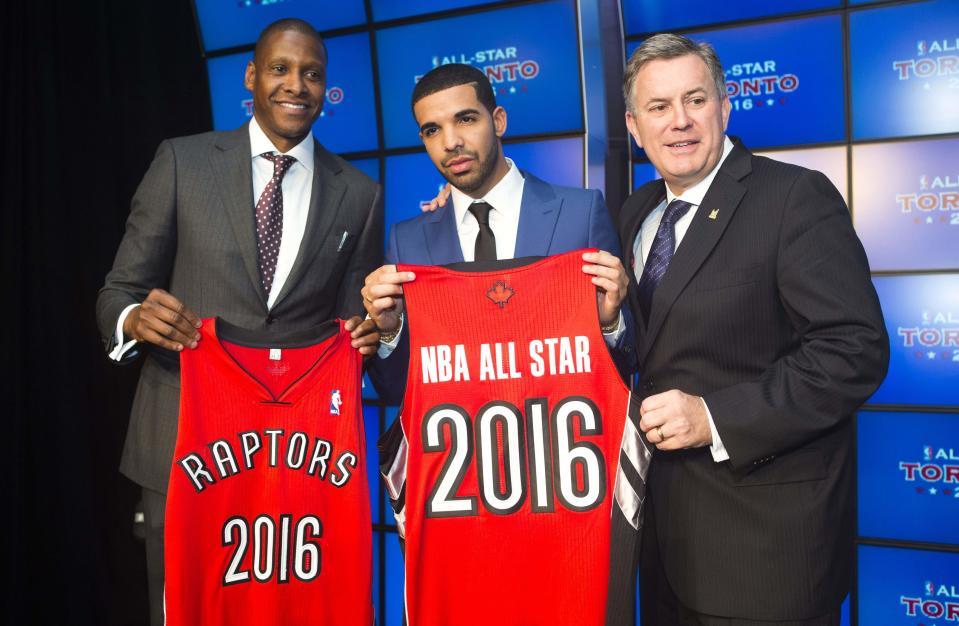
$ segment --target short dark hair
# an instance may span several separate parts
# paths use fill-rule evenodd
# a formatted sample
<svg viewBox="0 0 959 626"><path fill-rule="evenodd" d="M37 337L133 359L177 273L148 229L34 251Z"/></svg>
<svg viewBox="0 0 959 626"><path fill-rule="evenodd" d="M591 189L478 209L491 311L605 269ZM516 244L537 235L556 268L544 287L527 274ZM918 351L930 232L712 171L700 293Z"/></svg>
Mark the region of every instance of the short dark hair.
<svg viewBox="0 0 959 626"><path fill-rule="evenodd" d="M266 41L275 34L288 31L295 31L314 38L319 44L323 54L324 61L329 60L325 43L320 35L311 24L301 19L293 18L283 18L273 22L264 28L259 35L256 42L254 52L254 62L261 53Z"/></svg>
<svg viewBox="0 0 959 626"><path fill-rule="evenodd" d="M445 64L437 67L426 73L414 87L411 104L413 108L420 99L433 94L454 87L468 84L473 86L478 99L491 114L496 107L495 95L489 80L484 72L473 66L465 64Z"/></svg>

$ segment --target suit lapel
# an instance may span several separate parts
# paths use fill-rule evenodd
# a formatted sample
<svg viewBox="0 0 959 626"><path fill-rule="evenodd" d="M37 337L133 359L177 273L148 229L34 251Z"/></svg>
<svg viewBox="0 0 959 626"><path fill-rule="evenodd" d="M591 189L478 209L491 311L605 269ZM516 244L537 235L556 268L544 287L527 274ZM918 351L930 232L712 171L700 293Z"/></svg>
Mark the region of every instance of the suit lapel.
<svg viewBox="0 0 959 626"><path fill-rule="evenodd" d="M640 364L644 360L665 320L668 312L680 294L710 254L730 222L746 191L740 180L751 171L751 155L742 147L736 146L723 164L709 188L669 266L653 296L649 322L639 355Z"/></svg>
<svg viewBox="0 0 959 626"><path fill-rule="evenodd" d="M275 309L298 283L327 237L331 236L330 230L339 212L346 189L345 184L337 177L342 168L318 142L314 139L314 169L310 201L304 234L295 260L288 277L274 303ZM343 234L338 232L331 235L339 238ZM356 237L359 233L349 233L348 236Z"/></svg>
<svg viewBox="0 0 959 626"><path fill-rule="evenodd" d="M548 184L531 174L524 172L524 186L514 253L514 257L537 256L548 256L555 228L560 212L562 201Z"/></svg>
<svg viewBox="0 0 959 626"><path fill-rule="evenodd" d="M433 265L442 265L464 261L458 233L456 227L452 200L449 200L445 207L441 207L429 215L427 219L423 221L424 236L430 261Z"/></svg>
<svg viewBox="0 0 959 626"><path fill-rule="evenodd" d="M222 199L248 275L265 310L267 304L267 296L263 287L257 262L255 222L255 203L253 196L251 153L248 125L244 124L241 128L223 134L217 138L210 160L219 194Z"/></svg>
<svg viewBox="0 0 959 626"><path fill-rule="evenodd" d="M630 285L634 287L627 292L632 305L632 310L637 322L637 327L640 331L637 336L641 336L641 330L647 327L638 299L638 293L635 287L638 283L639 277L635 276L634 269L634 244L641 228L642 224L650 213L665 199L665 183L660 179L646 197L638 201L638 209L626 219L622 232L626 233L626 237L621 241L623 256L626 261L625 267Z"/></svg>

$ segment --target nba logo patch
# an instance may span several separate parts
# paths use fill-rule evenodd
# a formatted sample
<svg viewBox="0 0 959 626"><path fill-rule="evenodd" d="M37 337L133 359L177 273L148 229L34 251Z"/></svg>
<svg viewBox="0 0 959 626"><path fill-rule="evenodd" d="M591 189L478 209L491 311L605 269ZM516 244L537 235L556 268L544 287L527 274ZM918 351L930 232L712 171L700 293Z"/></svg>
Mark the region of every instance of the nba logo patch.
<svg viewBox="0 0 959 626"><path fill-rule="evenodd" d="M341 394L339 389L335 389L331 391L330 398L330 415L340 415L340 408L342 404Z"/></svg>

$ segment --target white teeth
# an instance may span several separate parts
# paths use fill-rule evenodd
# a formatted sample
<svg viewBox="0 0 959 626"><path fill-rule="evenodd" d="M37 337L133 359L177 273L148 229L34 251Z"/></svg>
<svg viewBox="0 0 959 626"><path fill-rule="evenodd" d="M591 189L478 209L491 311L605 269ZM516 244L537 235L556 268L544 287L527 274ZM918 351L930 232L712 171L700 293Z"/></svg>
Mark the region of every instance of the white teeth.
<svg viewBox="0 0 959 626"><path fill-rule="evenodd" d="M685 147L691 144L693 142L684 142L682 143L678 143L672 144L672 147Z"/></svg>
<svg viewBox="0 0 959 626"><path fill-rule="evenodd" d="M306 107L307 106L301 104L283 103L279 103L281 107L282 106L287 108L300 109L305 109Z"/></svg>

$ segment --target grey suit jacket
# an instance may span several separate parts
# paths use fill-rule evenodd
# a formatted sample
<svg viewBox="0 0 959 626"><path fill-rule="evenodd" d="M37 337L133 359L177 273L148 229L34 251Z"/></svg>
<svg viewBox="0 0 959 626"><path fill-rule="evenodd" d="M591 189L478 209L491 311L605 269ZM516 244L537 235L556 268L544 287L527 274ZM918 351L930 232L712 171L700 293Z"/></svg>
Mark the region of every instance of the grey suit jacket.
<svg viewBox="0 0 959 626"><path fill-rule="evenodd" d="M107 351L114 347L117 318L127 305L142 302L152 288L164 288L202 317L219 316L233 324L267 333L312 325L331 318L360 314L363 309L359 291L366 275L382 262L383 216L380 186L315 141L314 179L305 233L293 267L272 309L267 309L267 295L261 285L257 261L249 133L246 125L234 131L208 133L163 141L134 197L124 236L97 302L97 320ZM146 358L137 388L121 462L121 471L140 485L165 493L176 436L179 405L179 355L153 346L145 346Z"/></svg>

